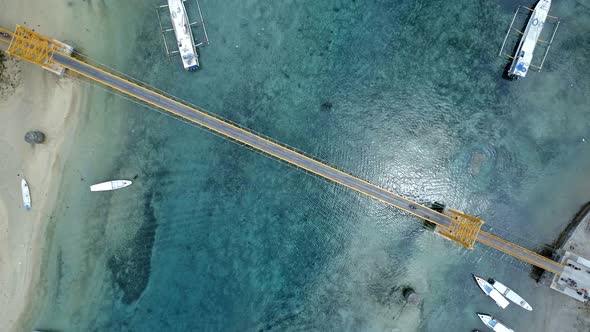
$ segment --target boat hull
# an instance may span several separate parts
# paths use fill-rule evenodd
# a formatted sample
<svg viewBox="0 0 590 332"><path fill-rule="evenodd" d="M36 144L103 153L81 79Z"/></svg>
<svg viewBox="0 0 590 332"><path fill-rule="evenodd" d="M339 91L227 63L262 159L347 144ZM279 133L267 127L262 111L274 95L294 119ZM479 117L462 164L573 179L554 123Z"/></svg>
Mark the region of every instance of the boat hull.
<svg viewBox="0 0 590 332"><path fill-rule="evenodd" d="M31 201L30 190L27 182L25 179L21 179L21 188L23 203L26 210L26 211L30 211L31 207Z"/></svg>
<svg viewBox="0 0 590 332"><path fill-rule="evenodd" d="M472 275L474 279L482 291L488 296L493 299L496 304L503 309L504 309L509 305L509 301L497 290L488 282L484 279L476 275Z"/></svg>
<svg viewBox="0 0 590 332"><path fill-rule="evenodd" d="M194 38L191 27L183 0L168 0L168 6L175 35L177 41L178 51L182 60L185 70L192 71L197 70L199 66L198 54L194 44Z"/></svg>
<svg viewBox="0 0 590 332"><path fill-rule="evenodd" d="M111 180L113 181L109 181L101 183L100 183L90 186L90 190L93 192L104 191L111 191L121 189L126 187L132 184L132 181L126 180Z"/></svg>
<svg viewBox="0 0 590 332"><path fill-rule="evenodd" d="M515 56L508 73L508 77L512 79L524 78L528 72L533 57L533 53L545 22L551 5L551 0L540 0L535 7L520 40Z"/></svg>
<svg viewBox="0 0 590 332"><path fill-rule="evenodd" d="M501 332L513 332L515 331L509 328L497 319L488 314L478 313L478 316L481 320L486 326L494 331Z"/></svg>
<svg viewBox="0 0 590 332"><path fill-rule="evenodd" d="M521 296L503 284L493 279L489 279L488 282L506 298L512 302L529 311L533 310L529 303L524 300Z"/></svg>

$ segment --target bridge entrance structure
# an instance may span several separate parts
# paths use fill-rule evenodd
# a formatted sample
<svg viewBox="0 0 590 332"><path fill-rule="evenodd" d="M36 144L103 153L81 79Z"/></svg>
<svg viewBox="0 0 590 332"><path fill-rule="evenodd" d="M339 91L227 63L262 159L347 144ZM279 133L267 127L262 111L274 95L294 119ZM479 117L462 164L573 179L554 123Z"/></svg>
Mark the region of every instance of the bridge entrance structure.
<svg viewBox="0 0 590 332"><path fill-rule="evenodd" d="M58 52L68 55L71 55L73 51L72 47L66 44L56 40L48 38L28 28L18 25L12 36L7 52L10 55L30 62L39 65L45 69L62 76L66 68L53 61L53 53Z"/></svg>

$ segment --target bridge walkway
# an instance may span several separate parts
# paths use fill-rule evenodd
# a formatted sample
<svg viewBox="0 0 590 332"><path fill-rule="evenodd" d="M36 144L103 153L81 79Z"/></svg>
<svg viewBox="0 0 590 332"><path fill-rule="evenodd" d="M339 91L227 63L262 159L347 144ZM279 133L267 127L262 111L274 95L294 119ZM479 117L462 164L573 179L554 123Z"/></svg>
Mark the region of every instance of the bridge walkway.
<svg viewBox="0 0 590 332"><path fill-rule="evenodd" d="M54 51L51 60L73 72L105 85L113 89L201 126L226 137L242 143L260 151L329 180L388 204L447 229L451 229L455 221L452 217L438 212L415 202L316 160L225 121L212 116L200 110L169 98L157 92L105 71L61 52ZM560 275L564 268L563 265L520 246L483 231L478 231L474 240L550 272ZM0 28L0 42L10 43L13 35L9 30ZM1 35L9 33L9 37Z"/></svg>

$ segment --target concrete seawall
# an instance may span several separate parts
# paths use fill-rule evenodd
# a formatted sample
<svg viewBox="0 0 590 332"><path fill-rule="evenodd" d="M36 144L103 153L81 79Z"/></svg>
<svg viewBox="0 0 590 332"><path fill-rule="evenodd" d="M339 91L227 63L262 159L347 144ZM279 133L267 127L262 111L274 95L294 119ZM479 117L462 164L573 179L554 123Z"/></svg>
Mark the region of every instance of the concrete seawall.
<svg viewBox="0 0 590 332"><path fill-rule="evenodd" d="M561 260L566 251L573 251L584 257L590 257L590 202L586 202L575 215L553 243L545 250L539 253L545 256L550 257L556 261ZM531 277L540 283L547 286L551 284L554 274L534 267L531 273Z"/></svg>
<svg viewBox="0 0 590 332"><path fill-rule="evenodd" d="M577 254L584 257L590 257L590 201L582 206L578 213L574 216L572 220L560 234L553 246L555 248L554 259L558 261L560 260L565 251L573 251Z"/></svg>
<svg viewBox="0 0 590 332"><path fill-rule="evenodd" d="M578 213L574 217L564 230L556 241L554 247L558 249L563 249L565 244L569 239L573 237L574 233L578 230L579 226L585 226L581 224L585 221L586 226L588 226L588 222L590 219L590 202L584 204Z"/></svg>

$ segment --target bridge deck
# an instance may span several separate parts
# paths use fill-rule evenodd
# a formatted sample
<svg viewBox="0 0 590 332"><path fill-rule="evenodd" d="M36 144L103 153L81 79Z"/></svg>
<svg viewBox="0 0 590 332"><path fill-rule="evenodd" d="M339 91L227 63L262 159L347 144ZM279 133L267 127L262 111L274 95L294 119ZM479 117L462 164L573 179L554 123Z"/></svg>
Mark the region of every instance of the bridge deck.
<svg viewBox="0 0 590 332"><path fill-rule="evenodd" d="M108 86L125 94L209 129L224 136L240 142L258 150L332 181L396 207L420 218L428 220L440 226L447 228L452 224L452 219L448 216L437 212L431 209L351 175L276 143L210 115L200 110L186 105L122 78L64 54L55 51L53 61L83 76ZM560 274L563 270L563 265L533 252L527 249L485 232L479 232L476 239L479 242L553 273ZM10 42L10 38L3 38L0 33L0 41ZM5 34L8 30L0 29Z"/></svg>

